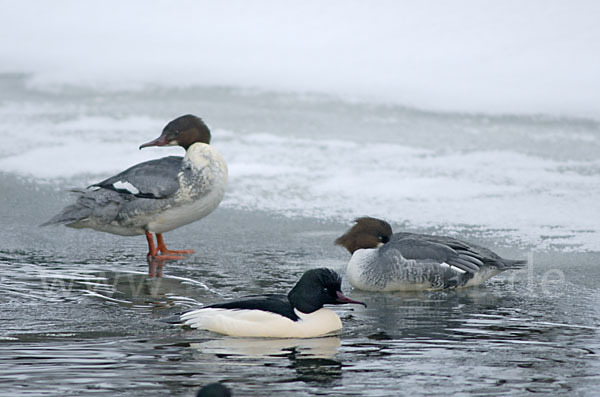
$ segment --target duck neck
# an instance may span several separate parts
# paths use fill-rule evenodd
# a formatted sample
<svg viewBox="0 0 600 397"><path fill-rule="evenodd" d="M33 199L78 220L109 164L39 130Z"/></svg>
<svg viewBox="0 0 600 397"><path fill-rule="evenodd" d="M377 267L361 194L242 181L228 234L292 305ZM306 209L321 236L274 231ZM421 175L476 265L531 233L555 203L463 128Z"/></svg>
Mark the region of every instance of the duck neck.
<svg viewBox="0 0 600 397"><path fill-rule="evenodd" d="M359 249L354 252L347 266L347 277L350 284L361 289L365 289L364 284L366 280L372 281L373 280L378 280L384 277L385 271L382 267L381 261L377 261L378 253L379 248L367 248L363 249Z"/></svg>
<svg viewBox="0 0 600 397"><path fill-rule="evenodd" d="M303 313L311 313L316 311L322 308L324 306L319 302L317 302L310 296L303 294L301 289L294 287L288 294L288 299L293 308L298 310Z"/></svg>

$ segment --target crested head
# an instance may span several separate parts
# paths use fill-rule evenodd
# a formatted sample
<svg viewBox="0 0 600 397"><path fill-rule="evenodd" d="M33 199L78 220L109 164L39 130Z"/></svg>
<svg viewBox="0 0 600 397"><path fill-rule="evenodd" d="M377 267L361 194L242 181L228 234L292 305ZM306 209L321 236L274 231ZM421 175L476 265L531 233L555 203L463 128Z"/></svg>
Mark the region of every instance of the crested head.
<svg viewBox="0 0 600 397"><path fill-rule="evenodd" d="M355 219L355 224L346 233L335 240L335 244L345 247L352 255L356 250L366 248L375 248L388 242L393 234L391 226L385 221L376 218L368 217L363 217Z"/></svg>
<svg viewBox="0 0 600 397"><path fill-rule="evenodd" d="M177 118L168 123L164 128L161 135L157 139L141 145L139 149L152 146L169 146L178 145L187 150L193 143L202 143L209 144L211 139L211 134L209 129L203 121L198 117L189 114Z"/></svg>
<svg viewBox="0 0 600 397"><path fill-rule="evenodd" d="M341 276L333 270L328 268L319 268L306 271L297 283L289 293L288 298L290 302L295 308L304 313L311 313L321 308L326 304L338 304L353 303L366 305L362 302L352 300L344 296L341 291Z"/></svg>

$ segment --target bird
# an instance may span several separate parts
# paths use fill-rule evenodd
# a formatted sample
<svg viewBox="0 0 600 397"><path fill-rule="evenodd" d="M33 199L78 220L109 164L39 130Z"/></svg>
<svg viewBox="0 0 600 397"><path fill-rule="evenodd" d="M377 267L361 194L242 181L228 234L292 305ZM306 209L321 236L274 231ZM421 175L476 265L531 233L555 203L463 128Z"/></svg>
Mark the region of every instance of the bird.
<svg viewBox="0 0 600 397"><path fill-rule="evenodd" d="M349 282L354 288L367 291L403 291L436 290L480 285L491 277L505 270L522 268L527 260L504 259L485 247L450 237L402 232L393 234L391 225L383 220L370 217L355 218L355 224L344 234L335 240L335 244L345 247L352 256L348 264L346 273Z"/></svg>
<svg viewBox="0 0 600 397"><path fill-rule="evenodd" d="M88 228L123 236L145 235L149 249L146 259L162 261L182 259L184 254L192 254L194 250L168 250L162 234L201 219L216 209L224 196L228 175L227 165L220 153L210 146L211 132L204 122L197 116L187 114L170 121L164 128L158 138L141 145L139 149L156 146L179 146L185 149L185 156L170 156L139 163L116 175L82 189L72 189L77 197L75 203L66 207L59 213L41 226L61 224L77 229ZM156 245L152 235L156 234Z"/></svg>
<svg viewBox="0 0 600 397"><path fill-rule="evenodd" d="M367 307L365 303L347 298L341 291L341 276L330 268L315 268L305 272L287 295L280 294L252 295L240 299L214 304L180 314L177 323L187 327L206 330L226 335L240 337L301 338L317 337L334 333L342 329L341 319L334 311L324 308L324 304L359 304Z"/></svg>
<svg viewBox="0 0 600 397"><path fill-rule="evenodd" d="M232 395L231 390L224 385L215 381L214 383L210 383L204 386L197 392L196 397L231 397Z"/></svg>

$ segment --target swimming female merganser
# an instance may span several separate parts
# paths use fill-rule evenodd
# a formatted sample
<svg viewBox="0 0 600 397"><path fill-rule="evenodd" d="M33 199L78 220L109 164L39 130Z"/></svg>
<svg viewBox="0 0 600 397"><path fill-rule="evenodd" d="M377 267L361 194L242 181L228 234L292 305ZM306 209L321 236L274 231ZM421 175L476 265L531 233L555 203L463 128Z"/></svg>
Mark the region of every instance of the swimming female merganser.
<svg viewBox="0 0 600 397"><path fill-rule="evenodd" d="M346 248L352 255L347 267L347 276L351 285L358 289L370 291L406 291L466 287L479 285L491 277L505 270L521 268L527 261L505 259L486 248L449 237L409 233L393 233L390 225L382 220L369 217L355 219L356 224L334 242Z"/></svg>
<svg viewBox="0 0 600 397"><path fill-rule="evenodd" d="M194 250L167 250L162 234L179 227L201 219L213 211L222 200L227 182L227 166L220 154L209 145L211 137L210 131L201 119L192 115L184 115L168 123L157 139L141 145L140 149L153 146L168 146L179 145L186 150L185 157L171 156L140 163L112 177L83 189L72 190L78 195L76 202L42 225L61 224L75 228L88 228L124 236L145 235L149 246L148 259L169 260L181 259L180 254L193 254ZM151 234L156 233L156 246Z"/></svg>
<svg viewBox="0 0 600 397"><path fill-rule="evenodd" d="M334 311L322 307L326 304L345 304L350 303L366 305L364 303L347 298L341 293L341 276L329 268L319 268L306 271L287 296L274 294L249 296L239 300L215 304L187 312L180 316L180 322L189 327L207 330L231 336L246 337L301 338L318 337L338 331L342 328L341 320Z"/></svg>

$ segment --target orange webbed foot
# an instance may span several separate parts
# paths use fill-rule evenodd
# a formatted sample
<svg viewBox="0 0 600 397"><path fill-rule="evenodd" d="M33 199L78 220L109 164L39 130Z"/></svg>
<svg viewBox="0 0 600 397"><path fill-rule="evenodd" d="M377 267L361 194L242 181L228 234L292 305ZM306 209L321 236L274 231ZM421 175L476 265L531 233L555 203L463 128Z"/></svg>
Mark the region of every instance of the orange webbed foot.
<svg viewBox="0 0 600 397"><path fill-rule="evenodd" d="M167 249L161 234L156 234L157 239L157 243L155 246L153 237L150 232L145 232L149 248L149 252L147 254L146 259L149 266L149 276L150 278L162 276L162 269L165 261L171 261L184 259L184 256L177 254L189 254L194 253L194 250L169 250Z"/></svg>
<svg viewBox="0 0 600 397"><path fill-rule="evenodd" d="M196 251L192 250L171 250L167 249L166 245L162 236L162 234L158 233L156 234L157 242L157 247L160 252L164 254L192 254Z"/></svg>

